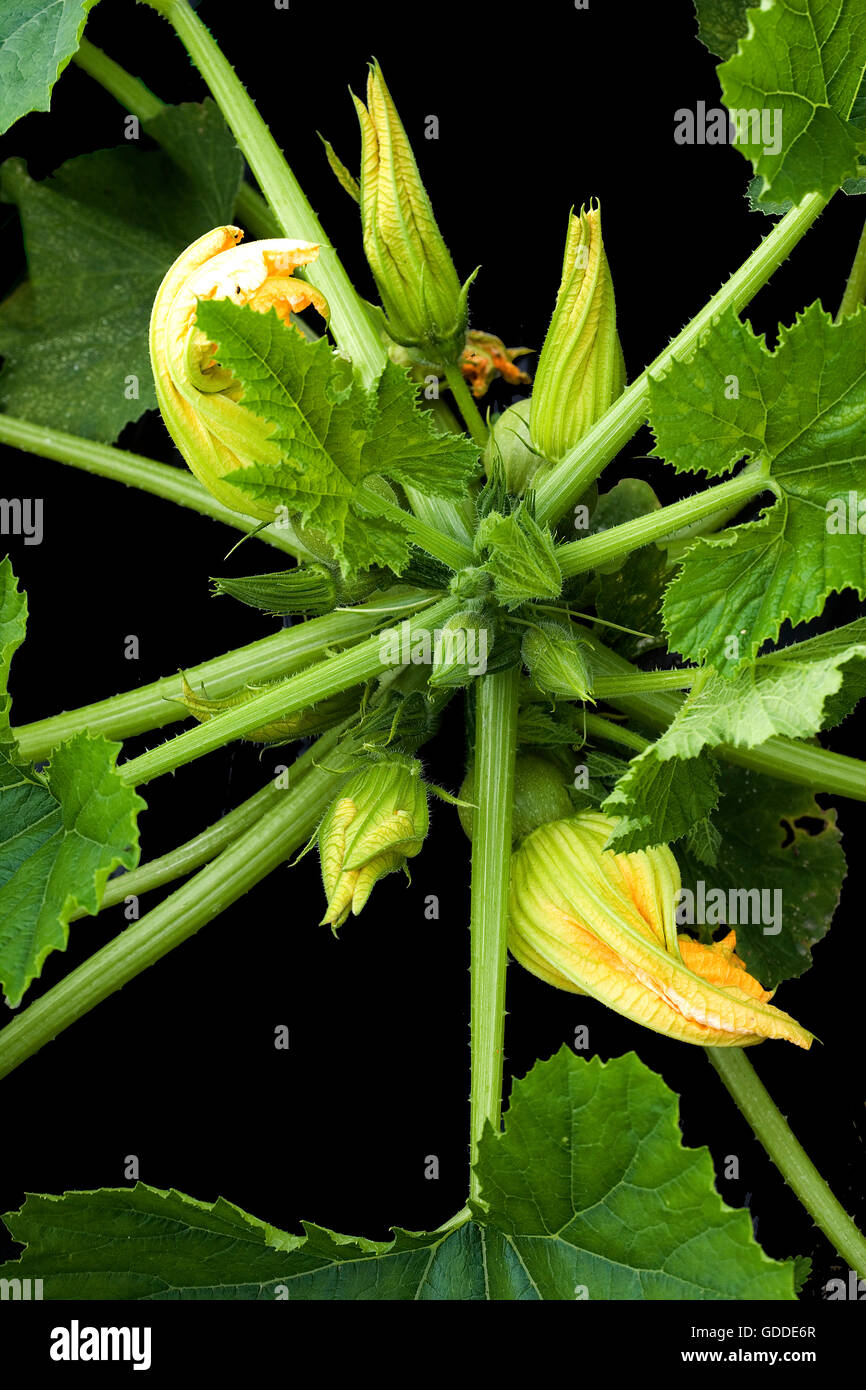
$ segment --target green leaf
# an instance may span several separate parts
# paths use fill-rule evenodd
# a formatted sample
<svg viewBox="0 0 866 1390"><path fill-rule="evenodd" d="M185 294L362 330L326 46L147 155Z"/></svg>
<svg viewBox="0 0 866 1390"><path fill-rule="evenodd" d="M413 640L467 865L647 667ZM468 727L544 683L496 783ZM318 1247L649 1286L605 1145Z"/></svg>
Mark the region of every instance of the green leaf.
<svg viewBox="0 0 866 1390"><path fill-rule="evenodd" d="M755 1243L748 1213L727 1208L716 1191L709 1150L683 1148L678 1122L677 1096L632 1053L605 1063L577 1058L565 1047L548 1061L537 1064L524 1080L515 1082L502 1137L488 1127L479 1147L478 1171L489 1223L502 1233L539 1297L657 1301L687 1299L793 1299L792 1266L769 1260Z"/></svg>
<svg viewBox="0 0 866 1390"><path fill-rule="evenodd" d="M325 338L312 343L280 321L274 311L264 314L224 301L200 301L196 324L217 344L216 357L243 385L243 405L274 426L271 436L283 455L277 465L254 464L227 475L229 480L258 499L280 506L322 532L338 553L344 575L378 563L399 572L409 560L408 537L398 523L365 515L362 492L365 482L381 488L383 479L415 487L424 494L462 498L478 469L478 452L467 440L435 432L430 414L416 410L417 389L399 368L388 361L370 392L363 389L344 360L334 355Z"/></svg>
<svg viewBox="0 0 866 1390"><path fill-rule="evenodd" d="M866 646L839 649L820 660L764 662L753 668L742 668L729 680L713 670L681 705L668 729L630 764L629 769L604 804L604 810L623 819L609 842L612 849L630 851L677 839L695 827L718 803L718 786L713 767L701 753L725 745L742 748L758 746L773 736L800 738L812 736L824 723L826 704L842 689L844 664L866 660Z"/></svg>
<svg viewBox="0 0 866 1390"><path fill-rule="evenodd" d="M777 650L758 659L758 667L792 661L797 662L824 661L840 655L843 663L839 667L843 682L838 691L828 696L824 703L821 727L826 729L834 727L847 717L866 694L866 661L854 650L866 643L866 617L846 624L815 637Z"/></svg>
<svg viewBox="0 0 866 1390"><path fill-rule="evenodd" d="M117 867L134 868L138 861L137 813L146 803L114 771L120 745L82 732L55 750L45 776L29 772L0 752L0 978L10 1007L17 1007L30 983L41 974L42 964L50 951L66 948L69 920L78 912L96 914L108 875Z"/></svg>
<svg viewBox="0 0 866 1390"><path fill-rule="evenodd" d="M719 794L714 760L705 756L686 759L658 752L659 741L632 760L627 771L603 803L603 810L619 821L606 846L618 852L631 852L656 844L671 843L701 825L718 803Z"/></svg>
<svg viewBox="0 0 866 1390"><path fill-rule="evenodd" d="M488 549L489 556L481 567L493 577L495 594L503 605L512 610L530 599L554 599L559 597L562 587L562 577L555 554L555 545L549 528L540 526L535 520L525 503L521 502L510 515L491 512L482 519L476 535L475 546L477 555Z"/></svg>
<svg viewBox="0 0 866 1390"><path fill-rule="evenodd" d="M10 724L11 698L8 693L8 682L12 658L23 642L26 634L27 610L27 595L18 589L17 580L12 568L10 559L7 555L0 564L0 754L13 757L16 745Z"/></svg>
<svg viewBox="0 0 866 1390"><path fill-rule="evenodd" d="M753 0L695 0L695 10L699 25L698 37L709 51L723 59L731 57L737 50L739 40L746 35L748 28L747 11Z"/></svg>
<svg viewBox="0 0 866 1390"><path fill-rule="evenodd" d="M10 724L10 699L7 689L11 661L26 632L27 598L19 589L8 556L0 564L0 979L10 1006L16 1007L32 980L39 976L45 958L53 949L65 949L70 918L77 912L96 913L107 877L118 865L134 868L138 858L136 814L145 804L114 770L120 745L83 732L54 750L47 773L35 773L22 766Z"/></svg>
<svg viewBox="0 0 866 1390"><path fill-rule="evenodd" d="M866 15L859 0L798 0L798 4L772 3L748 11L749 31L734 55L718 68L724 103L733 111L781 113L781 139L778 143L751 129L736 144L763 181L762 195L777 203L790 198L795 204L814 191L829 198L845 179L858 175L858 150L864 140L863 113L855 104L866 69Z"/></svg>
<svg viewBox="0 0 866 1390"><path fill-rule="evenodd" d="M745 455L765 474L778 499L758 520L698 540L686 554L680 574L667 589L663 620L672 646L691 660L710 662L732 673L739 661L751 659L766 639L776 639L786 617L795 625L819 614L829 593L851 588L866 595L866 539L839 516L861 485L866 458L866 308L836 325L817 303L800 314L793 328L782 329L774 353L731 313L723 317L703 341L688 366L678 362L649 388L657 452L681 470L703 469L715 476L728 470Z"/></svg>
<svg viewBox="0 0 866 1390"><path fill-rule="evenodd" d="M156 405L148 349L148 324L154 295L168 268L187 245L213 226L230 222L242 170L241 157L217 107L210 101L167 109L148 126L168 142L173 158L161 151L142 151L131 145L73 158L42 183L31 179L20 159L7 160L0 171L0 196L19 207L31 279L0 305L0 350L7 358L0 379L0 407L12 414L103 442L113 442L125 425Z"/></svg>
<svg viewBox="0 0 866 1390"><path fill-rule="evenodd" d="M754 1240L748 1213L727 1208L715 1190L709 1152L682 1147L675 1095L632 1054L606 1064L578 1059L564 1049L516 1084L503 1135L487 1131L480 1145L479 1169L487 1210L450 1232L424 1234L395 1230L393 1240L380 1242L338 1235L306 1222L301 1238L280 1231L221 1199L211 1205L152 1187L28 1196L21 1210L4 1218L12 1237L27 1246L20 1259L0 1266L0 1278L42 1278L46 1300L262 1300L519 1301L594 1299L792 1299L792 1264L768 1260Z"/></svg>
<svg viewBox="0 0 866 1390"><path fill-rule="evenodd" d="M0 135L22 116L32 111L49 111L52 88L79 46L88 14L97 0L4 0L0 17Z"/></svg>
<svg viewBox="0 0 866 1390"><path fill-rule="evenodd" d="M720 770L721 803L712 820L721 838L712 874L683 847L676 850L684 887L696 892L699 879L728 895L731 890L781 892L781 931L766 933L762 922L736 923L737 950L750 972L767 988L775 988L781 981L802 975L811 965L811 948L826 935L839 900L846 867L834 810L819 807L812 790L727 765ZM772 908L774 897L766 899Z"/></svg>

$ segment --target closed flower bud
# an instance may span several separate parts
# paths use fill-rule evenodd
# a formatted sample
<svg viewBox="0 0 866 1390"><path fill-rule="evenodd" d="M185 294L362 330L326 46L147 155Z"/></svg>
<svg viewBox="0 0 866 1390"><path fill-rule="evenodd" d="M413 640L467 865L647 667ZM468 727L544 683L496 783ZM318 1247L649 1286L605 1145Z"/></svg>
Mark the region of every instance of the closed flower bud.
<svg viewBox="0 0 866 1390"><path fill-rule="evenodd" d="M362 134L360 193L364 249L382 300L388 334L394 341L412 350L418 359L438 367L456 364L465 346L467 329L467 293L472 276L461 289L454 265L437 225L407 137L377 63L372 65L368 76L367 106L354 97Z"/></svg>
<svg viewBox="0 0 866 1390"><path fill-rule="evenodd" d="M616 823L597 811L583 813L542 826L527 838L513 856L509 908L509 946L516 959L539 978L562 989L590 995L634 1021L673 1038L709 1046L746 1046L768 1038L782 1038L808 1049L813 1038L795 1020L768 1002L771 997L735 954L735 933L707 946L676 932L675 915L681 880L676 860L666 845L624 855L603 849Z"/></svg>
<svg viewBox="0 0 866 1390"><path fill-rule="evenodd" d="M602 241L600 208L597 204L570 217L561 282L551 323L540 355L535 378L530 419L532 442L546 459L554 461L563 457L617 398L625 387L625 366L617 332L613 284Z"/></svg>
<svg viewBox="0 0 866 1390"><path fill-rule="evenodd" d="M251 742L279 744L318 734L334 726L357 711L362 697L362 687L356 687L323 700L305 710L298 711L284 718L275 719L250 731L241 737ZM226 710L244 705L267 689L281 683L277 681L248 684L224 697L209 698L202 692L196 692L182 675L182 702L198 722L205 723Z"/></svg>
<svg viewBox="0 0 866 1390"><path fill-rule="evenodd" d="M554 698L561 697L592 701L590 668L587 657L588 646L557 622L544 620L527 629L522 641L522 659L537 690Z"/></svg>
<svg viewBox="0 0 866 1390"><path fill-rule="evenodd" d="M320 616L331 612L338 604L349 605L362 601L389 581L385 572L375 569L365 571L357 581L344 584L338 572L323 563L299 564L288 570L249 576L214 578L215 594L226 594L247 605L277 616L289 615Z"/></svg>
<svg viewBox="0 0 866 1390"><path fill-rule="evenodd" d="M452 616L436 634L429 684L435 687L460 687L468 685L474 677L485 673L492 645L493 633L489 618L482 610L466 609Z"/></svg>
<svg viewBox="0 0 866 1390"><path fill-rule="evenodd" d="M237 227L215 228L188 247L171 267L157 292L150 321L150 352L158 403L169 433L193 473L216 499L236 511L268 523L275 519L275 506L257 500L224 480L225 475L252 464L277 463L281 453L270 438L274 427L238 403L242 391L230 372L218 366L213 357L214 346L196 326L195 320L199 299L228 299L263 313L273 308L287 324L292 314L312 305L325 317L329 307L318 289L292 275L294 268L315 261L319 247L309 242L284 239L264 240L238 245L243 234Z"/></svg>
<svg viewBox="0 0 866 1390"><path fill-rule="evenodd" d="M512 405L496 418L491 428L483 458L487 476L492 477L497 469L501 469L507 491L515 496L522 496L530 484L537 469L546 460L532 443L529 422L532 402L527 398Z"/></svg>
<svg viewBox="0 0 866 1390"><path fill-rule="evenodd" d="M351 912L359 914L378 879L405 866L406 860L420 852L429 824L427 790L421 778L421 765L416 760L396 754L372 764L351 777L325 815L317 834L323 884L327 899L327 910L323 920L336 930Z"/></svg>

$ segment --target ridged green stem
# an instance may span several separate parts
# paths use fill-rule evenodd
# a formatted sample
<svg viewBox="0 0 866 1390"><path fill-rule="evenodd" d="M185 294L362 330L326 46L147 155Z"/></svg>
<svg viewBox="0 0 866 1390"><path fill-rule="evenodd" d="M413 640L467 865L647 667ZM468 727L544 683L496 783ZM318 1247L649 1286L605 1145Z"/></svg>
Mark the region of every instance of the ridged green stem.
<svg viewBox="0 0 866 1390"><path fill-rule="evenodd" d="M478 1200L481 1188L474 1167L478 1143L487 1123L499 1134L502 1096L507 942L507 924L519 676L518 667L483 677L476 682L477 700L474 800L471 876L471 1050L472 1064L470 1128L472 1169L469 1195Z"/></svg>
<svg viewBox="0 0 866 1390"><path fill-rule="evenodd" d="M556 557L564 578L570 578L606 563L626 556L636 549L671 536L683 526L714 514L722 508L744 505L749 500L772 486L771 480L765 475L749 474L712 486L697 494L582 539L567 543L557 548Z"/></svg>
<svg viewBox="0 0 866 1390"><path fill-rule="evenodd" d="M221 698L245 683L278 679L317 659L331 646L363 639L383 623L383 614L345 611L312 619L186 669L187 680L195 690L203 686L209 698ZM85 729L112 739L123 739L188 718L188 712L179 701L182 693L181 676L175 674L107 699L15 728L14 733L23 758L39 762L58 744Z"/></svg>
<svg viewBox="0 0 866 1390"><path fill-rule="evenodd" d="M184 468L177 468L118 448L0 413L0 443L135 487L210 517L246 534L256 532L257 539L295 558L315 558L298 541L292 532L275 526L261 531L261 522L245 517L220 503Z"/></svg>
<svg viewBox="0 0 866 1390"><path fill-rule="evenodd" d="M278 803L189 881L83 963L20 1014L0 1032L0 1077L9 1073L49 1041L219 915L303 846L316 826L345 768L338 750L328 758L330 770L314 766L292 787L282 792Z"/></svg>
<svg viewBox="0 0 866 1390"><path fill-rule="evenodd" d="M166 109L166 105L139 79L131 74L85 37L81 41L72 61L97 82L144 125ZM248 183L242 181L235 202L235 215L243 226L256 238L271 238L280 236L280 229L268 205L259 193Z"/></svg>
<svg viewBox="0 0 866 1390"><path fill-rule="evenodd" d="M339 654L319 662L255 696L243 704L230 708L159 746L120 765L118 771L128 785L139 786L167 772L175 770L272 720L286 717L354 686L372 680L388 669L388 661L382 659L382 638L377 634ZM429 631L459 610L459 600L449 597L438 602L419 616L405 619L410 638L420 632Z"/></svg>
<svg viewBox="0 0 866 1390"><path fill-rule="evenodd" d="M778 1109L742 1049L706 1047L706 1055L771 1159L809 1213L848 1266L861 1277L866 1278L866 1240L837 1199L792 1132L785 1118Z"/></svg>

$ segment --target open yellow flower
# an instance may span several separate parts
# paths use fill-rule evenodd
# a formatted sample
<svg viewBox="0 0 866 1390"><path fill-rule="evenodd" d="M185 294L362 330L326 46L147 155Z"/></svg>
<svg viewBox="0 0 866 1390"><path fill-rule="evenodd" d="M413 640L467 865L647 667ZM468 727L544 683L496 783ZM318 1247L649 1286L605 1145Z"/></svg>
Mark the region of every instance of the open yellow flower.
<svg viewBox="0 0 866 1390"><path fill-rule="evenodd" d="M771 997L735 954L735 933L707 946L675 931L675 912L681 881L676 860L667 845L625 855L603 849L616 822L598 812L586 812L541 826L526 839L513 857L509 915L509 946L516 959L538 977L564 990L589 994L634 1021L671 1037L708 1046L745 1046L770 1038L782 1038L808 1049L813 1037L789 1016L768 1002Z"/></svg>
<svg viewBox="0 0 866 1390"><path fill-rule="evenodd" d="M219 367L213 357L214 345L194 324L199 299L228 299L262 313L272 309L288 324L292 314L311 306L326 318L329 308L323 295L312 285L295 277L292 271L317 259L318 245L284 238L239 244L244 233L237 227L223 226L205 234L186 249L168 271L156 295L150 321L150 352L158 403L167 428L192 472L219 501L236 511L263 521L274 521L274 508L224 481L224 476L252 463L279 462L279 452L269 438L273 427L239 404L241 389L231 373Z"/></svg>

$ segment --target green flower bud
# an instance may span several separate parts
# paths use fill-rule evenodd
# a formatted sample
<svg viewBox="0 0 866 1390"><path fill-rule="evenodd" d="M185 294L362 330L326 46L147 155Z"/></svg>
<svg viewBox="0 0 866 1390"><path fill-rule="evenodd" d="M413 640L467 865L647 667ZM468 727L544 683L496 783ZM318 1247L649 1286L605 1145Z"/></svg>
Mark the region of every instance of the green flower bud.
<svg viewBox="0 0 866 1390"><path fill-rule="evenodd" d="M616 313L612 280L602 241L600 208L597 203L570 216L561 281L553 316L539 359L531 402L530 423L532 442L547 460L559 460L572 448L621 393L625 385L625 365L616 328Z"/></svg>
<svg viewBox="0 0 866 1390"><path fill-rule="evenodd" d="M435 687L460 687L468 685L475 676L484 674L493 642L493 628L483 611L467 609L454 615L439 629L435 643L429 684Z"/></svg>
<svg viewBox="0 0 866 1390"><path fill-rule="evenodd" d="M327 910L323 920L336 930L351 913L359 914L378 879L405 866L406 859L420 853L429 823L427 792L421 777L421 765L416 760L396 754L370 765L351 777L325 815L317 834L323 883L327 899Z"/></svg>
<svg viewBox="0 0 866 1390"><path fill-rule="evenodd" d="M537 689L551 696L593 701L590 694L591 678L587 645L556 622L545 620L528 629L522 641L522 658Z"/></svg>
<svg viewBox="0 0 866 1390"><path fill-rule="evenodd" d="M483 457L483 461L488 478L492 476L497 465L501 468L507 492L520 497L525 492L538 468L546 460L532 443L529 424L532 401L526 399L511 406L496 418L491 429Z"/></svg>
<svg viewBox="0 0 866 1390"><path fill-rule="evenodd" d="M337 572L326 565L314 563L295 566L288 570L250 576L213 578L215 595L226 594L247 605L277 616L292 615L319 616L332 612L337 605L349 605L362 602L379 588L387 586L390 576L384 571L372 569L364 572L355 582L345 583Z"/></svg>
<svg viewBox="0 0 866 1390"><path fill-rule="evenodd" d="M573 805L561 770L549 759L536 753L518 753L515 764L515 779L512 821L512 841L517 843L541 825L569 816L573 811ZM460 800L471 804L457 807L461 824L468 838L472 839L473 804L475 800L475 764L471 761L459 793Z"/></svg>
<svg viewBox="0 0 866 1390"><path fill-rule="evenodd" d="M454 265L437 225L408 140L378 64L373 63L368 76L367 106L354 97L362 134L360 193L364 248L381 297L389 336L429 364L445 366L457 363L465 346L467 329L467 293L472 277L461 287Z"/></svg>

